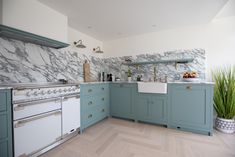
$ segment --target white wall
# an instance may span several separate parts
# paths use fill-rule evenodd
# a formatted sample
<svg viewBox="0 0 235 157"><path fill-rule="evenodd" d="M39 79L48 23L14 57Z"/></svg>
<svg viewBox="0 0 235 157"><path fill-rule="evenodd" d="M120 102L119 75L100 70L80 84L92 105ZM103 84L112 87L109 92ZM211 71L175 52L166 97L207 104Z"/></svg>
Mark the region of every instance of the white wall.
<svg viewBox="0 0 235 157"><path fill-rule="evenodd" d="M79 53L84 53L82 54L90 55L98 57L103 57L103 54L98 54L93 52L93 48L97 48L95 47L100 46L101 50L103 47L103 42L95 39L94 38L89 36L74 29L70 27L68 27L68 42L70 45L69 49L75 51ZM77 40L82 40L83 44L87 47L82 49L80 48L78 48L74 45L74 41L79 41Z"/></svg>
<svg viewBox="0 0 235 157"><path fill-rule="evenodd" d="M211 69L217 66L225 65L230 64L235 64L235 16L231 17L221 18L215 20L208 24L188 27L184 27L180 28L157 32L140 35L127 38L124 38L106 42L104 44L105 57L115 56L132 55L144 53L150 53L161 52L178 49L182 49L203 48L206 50L207 62L207 69L208 79L210 79Z"/></svg>
<svg viewBox="0 0 235 157"><path fill-rule="evenodd" d="M67 30L68 24L67 17L60 13L35 0L1 0L3 1L3 5L2 9L3 13L2 18L2 24L20 29L29 32L40 35L57 40L64 42L67 42Z"/></svg>

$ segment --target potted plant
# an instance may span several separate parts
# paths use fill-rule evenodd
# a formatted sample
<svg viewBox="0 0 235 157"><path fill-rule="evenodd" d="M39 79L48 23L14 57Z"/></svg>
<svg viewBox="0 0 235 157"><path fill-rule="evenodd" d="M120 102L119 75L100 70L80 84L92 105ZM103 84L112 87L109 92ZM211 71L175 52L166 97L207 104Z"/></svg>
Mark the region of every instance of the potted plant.
<svg viewBox="0 0 235 157"><path fill-rule="evenodd" d="M217 117L215 123L215 125L216 129L225 133L234 133L235 131L235 123L234 119L235 113L235 67L228 67L230 68L225 68L219 69L214 72L213 73L213 80L215 81L214 94L214 99L213 97L214 103L214 107L217 113Z"/></svg>
<svg viewBox="0 0 235 157"><path fill-rule="evenodd" d="M131 82L131 79L132 73L130 69L130 67L127 72L128 80L128 82Z"/></svg>

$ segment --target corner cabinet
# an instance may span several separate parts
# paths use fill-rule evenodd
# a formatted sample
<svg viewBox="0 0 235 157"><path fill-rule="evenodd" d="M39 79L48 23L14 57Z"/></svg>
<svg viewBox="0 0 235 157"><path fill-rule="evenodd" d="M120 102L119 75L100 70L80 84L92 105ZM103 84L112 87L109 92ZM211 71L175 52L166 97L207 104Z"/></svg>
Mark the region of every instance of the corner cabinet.
<svg viewBox="0 0 235 157"><path fill-rule="evenodd" d="M80 88L81 96L81 125L80 130L82 133L82 130L96 123L109 116L109 84L105 83L100 83L98 84L81 84L81 90Z"/></svg>
<svg viewBox="0 0 235 157"><path fill-rule="evenodd" d="M13 156L13 152L12 133L12 119L11 94L11 90L0 90L0 157L11 157Z"/></svg>
<svg viewBox="0 0 235 157"><path fill-rule="evenodd" d="M205 134L210 135L212 135L213 127L213 85L211 84L189 84L191 83L184 84L180 84L174 83L176 84L168 84L168 103L169 101L168 112L169 116L168 123L168 127L182 130Z"/></svg>
<svg viewBox="0 0 235 157"><path fill-rule="evenodd" d="M162 124L165 125L167 121L167 95L165 94L148 94L136 93L135 100L135 119L136 121L140 121L158 124Z"/></svg>
<svg viewBox="0 0 235 157"><path fill-rule="evenodd" d="M111 83L110 86L110 115L116 117L130 119L134 119L134 110L133 106L134 98L135 91L137 90L136 85L135 83Z"/></svg>

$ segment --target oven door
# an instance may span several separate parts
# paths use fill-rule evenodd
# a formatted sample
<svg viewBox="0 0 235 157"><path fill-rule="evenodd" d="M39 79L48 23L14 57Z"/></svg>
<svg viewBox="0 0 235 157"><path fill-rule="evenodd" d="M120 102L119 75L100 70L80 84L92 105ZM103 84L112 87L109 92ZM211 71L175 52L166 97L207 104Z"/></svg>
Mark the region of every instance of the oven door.
<svg viewBox="0 0 235 157"><path fill-rule="evenodd" d="M14 135L15 151L15 155L16 157L21 156L26 156L31 155L52 144L61 139L61 134L62 136L61 129L61 110L58 110L50 112L28 118L23 119L18 121L14 121Z"/></svg>
<svg viewBox="0 0 235 157"><path fill-rule="evenodd" d="M47 112L59 109L61 109L61 97L54 97L56 98L51 98L38 100L26 102L16 103L13 106L13 119L16 120L32 116L41 114Z"/></svg>

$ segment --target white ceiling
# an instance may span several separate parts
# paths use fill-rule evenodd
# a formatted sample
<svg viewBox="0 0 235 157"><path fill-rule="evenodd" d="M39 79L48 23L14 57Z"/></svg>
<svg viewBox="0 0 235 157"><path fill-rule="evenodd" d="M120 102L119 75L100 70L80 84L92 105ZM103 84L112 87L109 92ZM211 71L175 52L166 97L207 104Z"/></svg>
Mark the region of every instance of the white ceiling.
<svg viewBox="0 0 235 157"><path fill-rule="evenodd" d="M93 37L102 41L112 40L118 38L136 35L146 33L183 26L207 23L211 21L225 4L229 0L39 0L39 1L60 12L68 16L69 26L74 28Z"/></svg>

